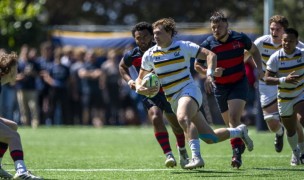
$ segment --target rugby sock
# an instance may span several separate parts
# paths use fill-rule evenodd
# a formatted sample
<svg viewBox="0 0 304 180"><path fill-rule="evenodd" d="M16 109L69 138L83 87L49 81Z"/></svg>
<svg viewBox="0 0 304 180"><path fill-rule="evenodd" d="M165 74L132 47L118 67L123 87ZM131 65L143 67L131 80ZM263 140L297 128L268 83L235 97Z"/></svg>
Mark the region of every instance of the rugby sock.
<svg viewBox="0 0 304 180"><path fill-rule="evenodd" d="M303 153L304 155L304 142L300 142L302 143L298 143L298 147L300 150L302 155Z"/></svg>
<svg viewBox="0 0 304 180"><path fill-rule="evenodd" d="M156 131L155 136L162 149L165 155L166 153L167 155L167 153L172 151L170 145L169 140L169 136L168 132L157 132Z"/></svg>
<svg viewBox="0 0 304 180"><path fill-rule="evenodd" d="M296 152L297 150L298 137L297 132L292 136L291 137L287 136L287 138L288 142L293 152Z"/></svg>
<svg viewBox="0 0 304 180"><path fill-rule="evenodd" d="M177 142L177 146L180 148L186 147L185 146L185 137L184 133L180 134L175 134Z"/></svg>
<svg viewBox="0 0 304 180"><path fill-rule="evenodd" d="M230 138L233 138L240 137L242 131L236 128L227 128L227 130L228 130L230 134Z"/></svg>
<svg viewBox="0 0 304 180"><path fill-rule="evenodd" d="M277 132L275 132L278 136L282 136L284 132L283 129L284 128L281 124L281 126Z"/></svg>
<svg viewBox="0 0 304 180"><path fill-rule="evenodd" d="M244 143L241 138L233 138L231 140L230 138L230 142L233 150L234 149L237 148L243 145Z"/></svg>
<svg viewBox="0 0 304 180"><path fill-rule="evenodd" d="M201 157L200 150L200 140L198 139L191 139L189 142L189 146L191 150L192 154L192 158L195 157Z"/></svg>
<svg viewBox="0 0 304 180"><path fill-rule="evenodd" d="M0 166L1 168L1 163L4 155L8 148L8 144L0 142Z"/></svg>
<svg viewBox="0 0 304 180"><path fill-rule="evenodd" d="M15 168L18 174L19 173L21 174L27 171L25 164L23 160L23 151L21 150L12 150L10 154L12 158L14 161Z"/></svg>

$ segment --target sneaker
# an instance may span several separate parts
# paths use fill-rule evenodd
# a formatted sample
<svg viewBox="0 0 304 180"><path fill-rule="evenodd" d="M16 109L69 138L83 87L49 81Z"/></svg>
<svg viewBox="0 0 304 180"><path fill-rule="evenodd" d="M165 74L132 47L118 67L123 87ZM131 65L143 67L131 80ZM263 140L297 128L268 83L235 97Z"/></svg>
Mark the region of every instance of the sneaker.
<svg viewBox="0 0 304 180"><path fill-rule="evenodd" d="M0 165L0 179L11 179L13 176L9 173L3 169L2 169Z"/></svg>
<svg viewBox="0 0 304 180"><path fill-rule="evenodd" d="M297 151L292 153L290 164L291 166L295 166L300 165L300 152L298 149Z"/></svg>
<svg viewBox="0 0 304 180"><path fill-rule="evenodd" d="M185 165L184 169L188 169L190 170L198 168L200 168L204 167L205 164L203 159L201 158L203 157L195 157L191 159L188 164Z"/></svg>
<svg viewBox="0 0 304 180"><path fill-rule="evenodd" d="M186 164L190 163L189 162L189 159L186 148L182 148L184 149L178 149L179 153L179 161L181 168L182 168L184 169Z"/></svg>
<svg viewBox="0 0 304 180"><path fill-rule="evenodd" d="M244 145L237 147L233 149L233 154L231 162L231 166L234 168L240 169L239 168L241 167L242 163L242 158L241 156L242 154L245 150L245 145Z"/></svg>
<svg viewBox="0 0 304 180"><path fill-rule="evenodd" d="M253 142L249 136L248 134L248 130L246 126L247 125L242 124L237 127L237 128L241 130L242 131L242 135L241 137L247 147L248 151L252 151L254 146L253 143Z"/></svg>
<svg viewBox="0 0 304 180"><path fill-rule="evenodd" d="M300 158L299 159L301 164L304 164L304 154L301 154Z"/></svg>
<svg viewBox="0 0 304 180"><path fill-rule="evenodd" d="M275 137L274 144L276 152L280 153L282 151L283 147L284 133L284 128L282 126L283 131L283 134L280 136L276 134Z"/></svg>
<svg viewBox="0 0 304 180"><path fill-rule="evenodd" d="M166 159L165 163L166 167L172 167L176 166L176 161L173 155L172 154L168 154L166 158Z"/></svg>
<svg viewBox="0 0 304 180"><path fill-rule="evenodd" d="M25 173L16 173L14 177L13 178L13 179L20 180L43 180L43 178L33 175L30 171L26 171Z"/></svg>

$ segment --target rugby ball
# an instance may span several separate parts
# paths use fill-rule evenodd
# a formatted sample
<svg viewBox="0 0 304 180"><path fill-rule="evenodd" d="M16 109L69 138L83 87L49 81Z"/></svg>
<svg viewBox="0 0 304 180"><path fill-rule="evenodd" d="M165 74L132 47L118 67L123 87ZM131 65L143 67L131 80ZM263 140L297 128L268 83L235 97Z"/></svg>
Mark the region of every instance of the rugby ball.
<svg viewBox="0 0 304 180"><path fill-rule="evenodd" d="M156 74L152 73L149 73L145 75L143 79L143 82L145 82L144 86L147 87L157 87L158 89L158 90L155 94L147 95L147 97L151 98L155 96L158 92L160 88L160 83L159 79Z"/></svg>

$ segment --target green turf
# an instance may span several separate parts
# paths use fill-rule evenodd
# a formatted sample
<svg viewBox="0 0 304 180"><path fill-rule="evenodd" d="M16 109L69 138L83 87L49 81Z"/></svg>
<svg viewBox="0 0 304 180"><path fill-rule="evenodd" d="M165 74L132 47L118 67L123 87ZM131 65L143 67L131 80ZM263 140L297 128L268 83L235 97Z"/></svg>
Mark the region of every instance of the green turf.
<svg viewBox="0 0 304 180"><path fill-rule="evenodd" d="M179 166L174 168L169 169L164 166L164 156L159 146L154 138L152 127L106 127L98 129L87 127L40 127L37 129L33 129L21 127L19 131L21 135L25 154L25 159L27 167L34 173L47 179L123 179L152 179L156 180L161 179L213 179L247 179L255 179L259 180L264 179L292 179L304 179L304 165L295 167L291 167L289 164L291 153L286 138L283 152L277 153L274 151L273 142L274 135L267 132L259 133L251 126L249 135L253 138L255 145L254 151L250 152L246 151L243 156L243 166L238 170L232 169L230 165L231 155L231 149L228 141L213 145L208 145L201 141L201 150L206 164L204 168L197 170L182 170ZM13 173L14 165L7 152L3 160L4 168ZM170 130L170 138L174 153L177 159L177 151L174 145L176 141Z"/></svg>

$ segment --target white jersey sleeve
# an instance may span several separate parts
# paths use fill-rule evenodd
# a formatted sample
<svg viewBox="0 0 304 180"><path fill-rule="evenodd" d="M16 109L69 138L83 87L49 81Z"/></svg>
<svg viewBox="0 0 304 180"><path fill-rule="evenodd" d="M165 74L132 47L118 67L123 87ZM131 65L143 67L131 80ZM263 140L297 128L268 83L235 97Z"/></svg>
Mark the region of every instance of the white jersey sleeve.
<svg viewBox="0 0 304 180"><path fill-rule="evenodd" d="M188 57L189 57L192 58L190 57L196 58L197 55L200 48L200 46L192 42L188 41L182 41L181 45L180 43L182 50L183 48L185 53L186 52Z"/></svg>
<svg viewBox="0 0 304 180"><path fill-rule="evenodd" d="M268 71L275 72L275 73L278 72L278 61L279 61L278 59L280 50L278 51L277 51L273 54L272 54L267 62L267 66L266 68Z"/></svg>
<svg viewBox="0 0 304 180"><path fill-rule="evenodd" d="M152 52L153 52L151 48L145 52L142 58L141 68L147 71L152 71L153 69L153 65Z"/></svg>

